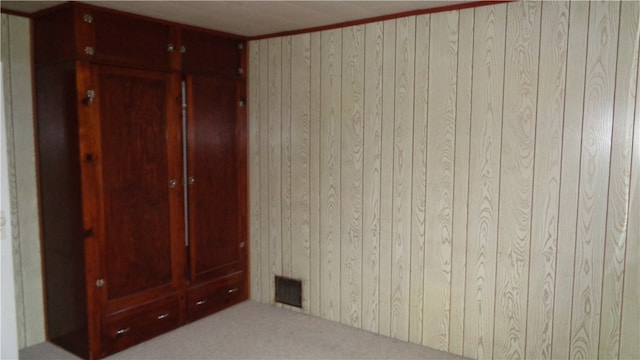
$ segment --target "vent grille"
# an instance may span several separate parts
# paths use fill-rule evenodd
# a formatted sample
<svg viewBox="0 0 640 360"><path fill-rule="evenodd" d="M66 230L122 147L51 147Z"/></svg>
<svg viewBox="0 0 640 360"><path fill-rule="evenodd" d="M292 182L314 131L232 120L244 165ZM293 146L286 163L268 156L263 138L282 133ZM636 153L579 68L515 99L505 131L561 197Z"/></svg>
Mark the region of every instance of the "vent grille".
<svg viewBox="0 0 640 360"><path fill-rule="evenodd" d="M302 308L302 282L299 280L276 276L275 281L276 297L275 301L281 303L289 305L300 308Z"/></svg>

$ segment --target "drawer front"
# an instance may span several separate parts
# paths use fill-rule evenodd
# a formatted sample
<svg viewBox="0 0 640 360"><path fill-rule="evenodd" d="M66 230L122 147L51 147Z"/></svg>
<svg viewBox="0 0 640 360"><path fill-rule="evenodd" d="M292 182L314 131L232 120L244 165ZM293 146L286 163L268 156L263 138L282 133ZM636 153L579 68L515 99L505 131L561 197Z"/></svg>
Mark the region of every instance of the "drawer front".
<svg viewBox="0 0 640 360"><path fill-rule="evenodd" d="M190 287L187 294L188 320L193 321L238 303L245 300L244 293L244 272L239 272L232 275L209 282Z"/></svg>
<svg viewBox="0 0 640 360"><path fill-rule="evenodd" d="M177 297L173 296L142 305L114 314L107 316L103 324L102 341L102 352L103 356L116 352L149 339L178 327L179 323L179 305Z"/></svg>
<svg viewBox="0 0 640 360"><path fill-rule="evenodd" d="M172 57L175 51L175 31L171 25L113 12L93 9L83 9L76 15L81 17L81 28L87 32L87 37L80 36L78 47L79 55L90 61L116 65L139 67L151 70L170 70Z"/></svg>

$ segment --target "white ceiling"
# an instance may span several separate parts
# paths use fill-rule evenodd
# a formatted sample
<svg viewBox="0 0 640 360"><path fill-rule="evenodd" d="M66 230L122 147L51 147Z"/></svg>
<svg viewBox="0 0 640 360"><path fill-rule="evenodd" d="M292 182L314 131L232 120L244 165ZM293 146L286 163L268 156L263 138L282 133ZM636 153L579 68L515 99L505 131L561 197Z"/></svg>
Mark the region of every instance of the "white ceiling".
<svg viewBox="0 0 640 360"><path fill-rule="evenodd" d="M474 2L473 0L455 0L451 1L82 1L87 3L118 10L200 27L249 37L337 24L349 21L365 19L411 11L443 7L458 4ZM26 13L30 13L62 3L64 1L0 1L1 8Z"/></svg>

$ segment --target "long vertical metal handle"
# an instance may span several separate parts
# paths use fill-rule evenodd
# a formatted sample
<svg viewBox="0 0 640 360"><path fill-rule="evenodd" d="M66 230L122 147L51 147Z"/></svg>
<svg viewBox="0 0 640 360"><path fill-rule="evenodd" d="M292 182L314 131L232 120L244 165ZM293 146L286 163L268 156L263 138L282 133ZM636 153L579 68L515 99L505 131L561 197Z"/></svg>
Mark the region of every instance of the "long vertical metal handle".
<svg viewBox="0 0 640 360"><path fill-rule="evenodd" d="M184 208L185 234L185 247L188 247L190 242L189 235L189 210L188 205L189 197L187 176L188 172L187 135L187 103L186 82L184 79L181 84L182 100L182 127L183 141L182 145L183 165L183 174Z"/></svg>

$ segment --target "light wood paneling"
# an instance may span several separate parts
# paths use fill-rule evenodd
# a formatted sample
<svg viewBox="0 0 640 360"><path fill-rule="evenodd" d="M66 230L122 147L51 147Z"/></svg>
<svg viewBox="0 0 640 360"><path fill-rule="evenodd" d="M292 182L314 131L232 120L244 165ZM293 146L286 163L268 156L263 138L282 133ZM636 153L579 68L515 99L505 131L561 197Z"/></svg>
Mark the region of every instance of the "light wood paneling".
<svg viewBox="0 0 640 360"><path fill-rule="evenodd" d="M464 327L464 356L478 358L490 358L493 352L494 305L498 219L498 197L500 186L500 169L502 110L506 15L506 5L475 8L474 35L473 75L471 126L472 135L470 146L468 225L468 236L466 264L467 268L465 299L465 323L474 325Z"/></svg>
<svg viewBox="0 0 640 360"><path fill-rule="evenodd" d="M558 238L556 259L555 296L553 322L553 329L552 358L569 358L572 297L573 279L573 270L576 242L577 190L579 183L579 172L585 75L586 53L586 44L584 37L588 30L589 2L571 2L570 9L568 48L564 118L562 148Z"/></svg>
<svg viewBox="0 0 640 360"><path fill-rule="evenodd" d="M627 229L630 221L636 223L638 218L629 218L628 213L632 151L633 147L634 101L636 94L639 46L638 41L640 30L640 6L635 2L621 3L620 24L619 44L629 44L629 46L618 46L613 127L609 182L608 204L604 258L604 274L602 290L602 302L600 326L599 350L598 357L613 359L619 357L621 316L625 262L625 254L627 243Z"/></svg>
<svg viewBox="0 0 640 360"><path fill-rule="evenodd" d="M309 169L310 177L309 181L310 187L310 208L309 212L310 216L310 280L309 293L310 309L308 310L312 315L320 316L320 242L320 146L320 107L321 103L320 78L321 69L320 65L321 57L321 40L320 33L316 32L311 34L310 45L311 64L310 77L310 152L309 156L310 162Z"/></svg>
<svg viewBox="0 0 640 360"><path fill-rule="evenodd" d="M413 137L413 154L411 196L412 200L411 217L411 242L410 277L409 332L409 341L418 344L422 342L422 331L424 304L425 229L427 158L427 107L429 92L429 42L430 14L416 17L415 68Z"/></svg>
<svg viewBox="0 0 640 360"><path fill-rule="evenodd" d="M578 190L578 208L576 252L574 275L570 358L596 358L598 353L599 324L601 313L604 242L605 237L609 167L611 155L611 143L616 57L617 53L619 2L599 3L591 3L587 50L586 78L584 98L582 142L580 168L580 184Z"/></svg>
<svg viewBox="0 0 640 360"><path fill-rule="evenodd" d="M364 107L364 25L348 27L343 30L342 53L342 85L341 172L341 263L341 319L342 323L361 328L362 320L362 269L363 193L363 137L364 129L363 125Z"/></svg>
<svg viewBox="0 0 640 360"><path fill-rule="evenodd" d="M374 332L476 358L633 358L638 356L638 291L640 230L632 219L640 217L638 198L639 156L638 50L640 46L639 3L638 2L518 2L388 20L364 25L252 42L250 48L250 137L257 145L250 147L251 181L251 223L254 299L273 304L272 277L284 272L303 280L303 311ZM289 210L291 237L287 234Z"/></svg>
<svg viewBox="0 0 640 360"><path fill-rule="evenodd" d="M311 88L311 61L310 34L303 34L292 37L291 42L291 193L291 252L292 272L289 276L302 280L303 310L309 311L310 300L309 296L310 286L310 172L310 110Z"/></svg>
<svg viewBox="0 0 640 360"><path fill-rule="evenodd" d="M269 270L269 274L282 275L282 198L281 194L282 190L282 149L281 137L282 127L281 107L282 95L282 38L268 39L268 136L267 140L268 172L268 204ZM272 276L268 276L268 299L275 299L275 283Z"/></svg>
<svg viewBox="0 0 640 360"><path fill-rule="evenodd" d="M321 317L329 320L340 321L341 309L340 283L341 257L341 219L340 215L341 203L341 165L341 111L342 29L321 32L321 62L320 85L321 89L320 128L320 273Z"/></svg>
<svg viewBox="0 0 640 360"><path fill-rule="evenodd" d="M260 52L259 79L260 77L259 92L260 100L258 100L259 105L260 159L260 224L260 255L261 271L259 281L261 282L260 297L262 301L268 303L274 301L270 294L271 279L270 256L269 215L270 200L269 193L269 159L268 155L269 147L269 110L270 104L268 103L269 95L269 45L268 40L263 40L259 42Z"/></svg>
<svg viewBox="0 0 640 360"><path fill-rule="evenodd" d="M569 4L561 2L542 3L542 23L540 45L540 58L538 84L538 94L546 94L550 96L538 96L535 147L535 169L533 189L533 204L531 226L531 239L528 302L527 311L526 358L551 359L553 316L555 289L554 290L558 236L558 206L559 202L562 137L568 30Z"/></svg>
<svg viewBox="0 0 640 360"><path fill-rule="evenodd" d="M529 255L531 220L535 142L539 42L541 2L513 2L508 5L508 19L504 77L505 86L504 91L499 217L496 281L496 293L494 343L493 357L502 358L523 358L526 335L529 265Z"/></svg>
<svg viewBox="0 0 640 360"><path fill-rule="evenodd" d="M381 144L382 148L381 161L381 197L380 248L380 301L379 305L380 323L380 334L391 337L391 287L392 255L392 221L393 195L391 190L393 185L394 123L395 109L395 79L396 45L396 20L386 20L383 25L383 91L382 136Z"/></svg>
<svg viewBox="0 0 640 360"><path fill-rule="evenodd" d="M291 42L291 36L282 37L281 74L281 171L281 213L282 253L281 257L282 261L282 276L291 277L292 269L292 254L291 213L292 193L291 189L292 185L291 172L291 119L292 103L291 99L292 95Z"/></svg>
<svg viewBox="0 0 640 360"><path fill-rule="evenodd" d="M450 332L452 256L454 197L454 174L456 131L458 42L459 11L431 14L431 28L430 57L428 71L429 75L428 114L426 199L427 209L425 259L425 277L424 282L425 296L424 303L425 319L430 319L430 325L423 328L423 345L445 351L449 349Z"/></svg>
<svg viewBox="0 0 640 360"><path fill-rule="evenodd" d="M367 24L365 28L365 75L366 73L364 92L364 138L363 143L364 149L363 178L363 214L362 297L362 328L372 332L378 332L379 324L380 264L380 243L381 167L382 107L383 25L380 21L376 23Z"/></svg>
<svg viewBox="0 0 640 360"><path fill-rule="evenodd" d="M391 296L391 336L404 341L409 340L410 284L411 233L411 200L412 160L414 81L415 41L415 17L397 19L396 27L395 109L394 118L393 185L391 190L393 195L392 218L392 239Z"/></svg>
<svg viewBox="0 0 640 360"><path fill-rule="evenodd" d="M471 106L474 13L474 9L459 11L456 92L455 148L454 183L454 203L452 227L451 299L450 308L449 351L459 355L463 355L463 342L465 311L465 285L467 234L467 220L469 177L469 157Z"/></svg>
<svg viewBox="0 0 640 360"><path fill-rule="evenodd" d="M262 270L261 265L262 256L260 251L261 247L260 235L261 236L261 205L260 197L261 193L260 184L260 166L261 162L260 149L260 51L260 42L252 42L248 44L249 70L249 76L248 80L249 96L248 100L249 114L248 134L249 138L248 144L249 148L248 154L249 158L248 181L249 179L249 223L250 249L255 249L250 254L251 287L250 296L253 301L261 301Z"/></svg>

